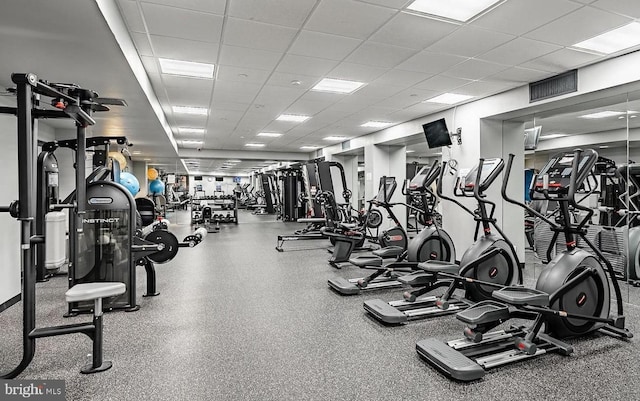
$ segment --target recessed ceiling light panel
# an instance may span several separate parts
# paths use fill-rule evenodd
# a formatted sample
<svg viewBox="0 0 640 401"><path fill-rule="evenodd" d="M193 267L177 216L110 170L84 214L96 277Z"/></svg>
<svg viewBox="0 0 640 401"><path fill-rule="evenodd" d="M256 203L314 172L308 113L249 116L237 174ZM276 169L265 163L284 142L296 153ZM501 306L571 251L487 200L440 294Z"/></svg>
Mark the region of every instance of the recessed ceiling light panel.
<svg viewBox="0 0 640 401"><path fill-rule="evenodd" d="M356 81L340 80L342 79L323 78L319 83L314 86L311 90L315 91L335 93L344 94L349 94L354 92L366 84L365 83Z"/></svg>
<svg viewBox="0 0 640 401"><path fill-rule="evenodd" d="M162 73L167 74L198 78L213 79L215 67L214 64L203 63L169 59L159 58L159 61Z"/></svg>
<svg viewBox="0 0 640 401"><path fill-rule="evenodd" d="M605 54L609 54L640 45L640 23L636 22L631 23L626 25L573 45L573 47L597 52Z"/></svg>
<svg viewBox="0 0 640 401"><path fill-rule="evenodd" d="M580 118L591 119L599 119L617 116L624 115L626 114L626 112L614 111L602 111L600 112L592 113L580 116Z"/></svg>
<svg viewBox="0 0 640 401"><path fill-rule="evenodd" d="M446 93L430 99L425 100L423 103L430 103L451 104L455 104L473 98L473 96L459 94L451 93Z"/></svg>
<svg viewBox="0 0 640 401"><path fill-rule="evenodd" d="M503 0L418 0L414 0L406 9L434 16L462 22L468 21L474 17Z"/></svg>
<svg viewBox="0 0 640 401"><path fill-rule="evenodd" d="M343 141L348 139L347 137L341 136L327 136L329 137L325 137L324 140L331 141Z"/></svg>
<svg viewBox="0 0 640 401"><path fill-rule="evenodd" d="M178 127L178 133L181 134L203 134L205 133L205 129L203 128L198 128L182 127Z"/></svg>
<svg viewBox="0 0 640 401"><path fill-rule="evenodd" d="M295 122L303 122L309 119L310 117L311 116L301 115L283 114L276 118L276 120L280 121Z"/></svg>
<svg viewBox="0 0 640 401"><path fill-rule="evenodd" d="M314 150L319 148L319 146L311 145L304 145L300 147L300 149L305 150Z"/></svg>
<svg viewBox="0 0 640 401"><path fill-rule="evenodd" d="M185 114L197 115L201 115L205 116L209 113L207 108L200 107L184 106L172 106L172 109L174 113Z"/></svg>
<svg viewBox="0 0 640 401"><path fill-rule="evenodd" d="M259 143L249 143L245 144L245 147L254 147L256 148L265 147L265 144Z"/></svg>
<svg viewBox="0 0 640 401"><path fill-rule="evenodd" d="M393 123L381 121L369 121L361 125L361 127L370 128L383 128L388 126L392 124Z"/></svg>
<svg viewBox="0 0 640 401"><path fill-rule="evenodd" d="M258 133L257 136L266 137L279 137L283 135L280 133L264 132L260 132L262 133Z"/></svg>

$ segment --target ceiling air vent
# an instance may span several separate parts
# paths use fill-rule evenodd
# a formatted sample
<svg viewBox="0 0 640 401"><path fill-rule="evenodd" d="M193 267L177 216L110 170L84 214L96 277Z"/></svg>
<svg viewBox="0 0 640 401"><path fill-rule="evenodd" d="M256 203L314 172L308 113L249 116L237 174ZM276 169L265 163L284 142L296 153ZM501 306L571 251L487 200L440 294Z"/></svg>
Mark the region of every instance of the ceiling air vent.
<svg viewBox="0 0 640 401"><path fill-rule="evenodd" d="M577 70L572 70L552 77L529 84L530 94L530 103L578 91L577 90Z"/></svg>

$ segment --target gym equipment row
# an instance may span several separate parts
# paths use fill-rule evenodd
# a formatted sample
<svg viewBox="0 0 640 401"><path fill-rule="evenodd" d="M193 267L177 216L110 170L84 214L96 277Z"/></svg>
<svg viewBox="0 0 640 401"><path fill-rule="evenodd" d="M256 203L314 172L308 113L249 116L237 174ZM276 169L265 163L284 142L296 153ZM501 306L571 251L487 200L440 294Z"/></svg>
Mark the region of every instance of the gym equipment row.
<svg viewBox="0 0 640 401"><path fill-rule="evenodd" d="M233 195L224 195L220 196L212 196L192 198L191 205L191 224L200 226L205 228L207 232L214 233L220 231L220 224L230 224L228 223L238 224L238 199ZM216 213L216 210L229 211L225 213Z"/></svg>

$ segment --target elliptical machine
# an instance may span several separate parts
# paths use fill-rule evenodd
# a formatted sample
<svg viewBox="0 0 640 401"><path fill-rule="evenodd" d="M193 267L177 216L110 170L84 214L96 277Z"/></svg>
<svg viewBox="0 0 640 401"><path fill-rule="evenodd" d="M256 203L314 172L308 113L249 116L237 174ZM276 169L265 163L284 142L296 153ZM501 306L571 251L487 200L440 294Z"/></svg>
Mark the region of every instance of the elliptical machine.
<svg viewBox="0 0 640 401"><path fill-rule="evenodd" d="M442 185L446 162L443 163L437 188L437 192L440 198L453 202L473 217L476 222L475 241L464 253L459 264L434 260L418 263L418 272L399 277L399 282L419 288L410 292L405 292L403 300L388 302L378 299L364 301L364 309L379 321L389 324L401 324L409 321L453 313L471 306L478 302L491 298L491 293L495 286L522 284L522 269L513 246L498 226L494 215L496 204L488 200L484 193L497 178L504 168L504 161L500 158L481 160L465 177L463 182L459 178L454 188L454 195L458 197L474 197L478 204L477 210L472 211L458 201L443 194ZM439 287L448 287L440 297L424 295ZM442 277L442 272L466 278L460 281ZM467 280L482 280L490 284L476 285L468 284ZM457 289L465 289L465 297L459 297L453 293ZM493 233L494 228L499 235Z"/></svg>
<svg viewBox="0 0 640 401"><path fill-rule="evenodd" d="M407 192L403 189L403 194L421 198L419 202L423 205L423 210L416 209L412 206L406 205L418 213L425 226L416 237L410 240L406 248L398 255L398 246L392 246L373 251L372 255L350 258L349 262L363 269L375 269L373 273L366 277L348 279L337 277L328 280L328 285L342 295L354 295L366 291L392 288L404 285L397 280L399 273L409 273L416 270L419 262L430 260L437 260L455 263L455 247L450 237L443 229L438 227L433 221L437 200L435 195L430 188L439 175L441 167L437 160L433 165L423 167L409 183ZM395 257L395 261L384 264L384 258ZM413 285L419 285L414 280Z"/></svg>
<svg viewBox="0 0 640 401"><path fill-rule="evenodd" d="M562 152L554 155L532 182L530 190L558 203L559 211L557 218L553 221L521 202L511 198L505 193L514 155L510 155L505 179L502 186L502 195L506 201L524 208L550 225L554 233L548 254L561 233L565 236L566 250L557 254L539 276L535 289L519 287L502 287L494 284L493 299L481 302L457 314L457 318L465 323L464 338L446 343L431 338L416 343L417 353L449 378L462 381L469 381L481 379L487 369L553 352L566 356L573 352L573 348L560 340L569 337L577 337L598 330L606 334L625 339L633 336L625 327L622 296L614 269L598 248L586 236L586 225L594 214L593 210L576 202L576 193L590 175L598 157L596 151L577 149L573 152ZM488 332L511 318L531 319L533 323L529 326L512 327L507 330ZM610 282L613 287L617 306L617 314L611 316ZM585 212L585 216L573 224L571 209ZM577 239L588 245L597 257L576 246ZM488 285L478 280L470 280L475 285ZM458 276L457 280L469 280Z"/></svg>

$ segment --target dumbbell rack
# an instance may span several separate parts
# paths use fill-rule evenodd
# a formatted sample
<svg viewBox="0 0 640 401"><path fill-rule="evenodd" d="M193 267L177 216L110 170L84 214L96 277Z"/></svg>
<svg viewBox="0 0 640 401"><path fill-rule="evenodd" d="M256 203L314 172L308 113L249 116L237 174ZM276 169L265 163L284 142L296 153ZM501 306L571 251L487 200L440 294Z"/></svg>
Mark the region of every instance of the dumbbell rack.
<svg viewBox="0 0 640 401"><path fill-rule="evenodd" d="M213 216L211 223L230 224L228 223L238 224L238 203L237 198L233 195L225 195L221 196L211 196L195 197L191 199L191 225L202 223L202 215L203 203L212 208ZM215 213L215 211L226 211L226 213Z"/></svg>

